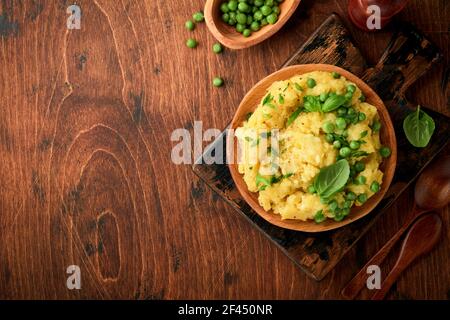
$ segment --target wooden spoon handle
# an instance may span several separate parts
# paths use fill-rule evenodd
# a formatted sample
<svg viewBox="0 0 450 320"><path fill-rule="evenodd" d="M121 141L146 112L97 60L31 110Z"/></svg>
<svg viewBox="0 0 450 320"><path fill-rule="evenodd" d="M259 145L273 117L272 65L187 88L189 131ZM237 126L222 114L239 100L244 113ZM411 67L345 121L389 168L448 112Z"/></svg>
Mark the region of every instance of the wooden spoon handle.
<svg viewBox="0 0 450 320"><path fill-rule="evenodd" d="M365 286L367 277L367 268L371 265L380 265L384 261L388 254L399 239L410 226L423 211L414 206L410 214L408 215L407 220L391 239L379 250L341 291L342 296L347 299L354 299L363 288Z"/></svg>
<svg viewBox="0 0 450 320"><path fill-rule="evenodd" d="M372 295L371 300L383 300L386 295L399 276L406 268L409 264L396 264L385 279L381 286L381 288L375 292L373 296Z"/></svg>

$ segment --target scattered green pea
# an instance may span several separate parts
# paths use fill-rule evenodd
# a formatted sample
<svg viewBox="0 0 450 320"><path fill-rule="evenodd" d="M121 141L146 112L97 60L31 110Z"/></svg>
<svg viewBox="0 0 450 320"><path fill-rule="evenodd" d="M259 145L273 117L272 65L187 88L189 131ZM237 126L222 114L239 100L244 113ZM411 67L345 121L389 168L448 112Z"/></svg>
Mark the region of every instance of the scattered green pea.
<svg viewBox="0 0 450 320"><path fill-rule="evenodd" d="M360 175L355 179L355 183L359 185L363 185L365 184L367 180L365 176L361 175Z"/></svg>
<svg viewBox="0 0 450 320"><path fill-rule="evenodd" d="M356 89L357 88L353 85L351 84L347 86L347 92L349 92L354 93Z"/></svg>
<svg viewBox="0 0 450 320"><path fill-rule="evenodd" d="M362 112L359 112L358 115L358 120L360 121L364 121L366 118L366 114Z"/></svg>
<svg viewBox="0 0 450 320"><path fill-rule="evenodd" d="M364 94L361 94L360 98L358 99L362 102L365 102L366 98Z"/></svg>
<svg viewBox="0 0 450 320"><path fill-rule="evenodd" d="M360 202L362 204L366 202L367 200L367 195L364 193L360 194L359 194L357 198L358 202Z"/></svg>
<svg viewBox="0 0 450 320"><path fill-rule="evenodd" d="M216 87L220 87L222 86L224 82L222 78L219 77L215 77L213 80L213 85Z"/></svg>
<svg viewBox="0 0 450 320"><path fill-rule="evenodd" d="M344 157L344 158L349 156L351 153L351 149L347 147L343 147L339 150L339 154L343 157Z"/></svg>
<svg viewBox="0 0 450 320"><path fill-rule="evenodd" d="M372 125L372 129L374 132L378 132L381 128L381 123L377 120L375 120Z"/></svg>
<svg viewBox="0 0 450 320"><path fill-rule="evenodd" d="M357 197L355 193L351 191L349 191L346 195L346 199L352 201L356 200Z"/></svg>
<svg viewBox="0 0 450 320"><path fill-rule="evenodd" d="M333 143L334 139L334 138L333 134L326 134L325 136L325 140L330 143Z"/></svg>
<svg viewBox="0 0 450 320"><path fill-rule="evenodd" d="M186 29L191 31L195 29L195 25L193 21L189 20L185 22L185 27Z"/></svg>
<svg viewBox="0 0 450 320"><path fill-rule="evenodd" d="M326 102L324 101L328 98L328 94L326 93L321 93L319 97L319 100L322 102Z"/></svg>
<svg viewBox="0 0 450 320"><path fill-rule="evenodd" d="M271 14L267 16L267 22L270 24L274 24L276 23L278 19L278 15L275 13L271 13Z"/></svg>
<svg viewBox="0 0 450 320"><path fill-rule="evenodd" d="M334 123L329 122L325 122L322 127L323 131L326 133L331 133L333 132L335 128L333 124Z"/></svg>
<svg viewBox="0 0 450 320"><path fill-rule="evenodd" d="M340 117L339 116L336 120L336 126L337 128L342 130L346 128L347 124L346 120L344 118Z"/></svg>
<svg viewBox="0 0 450 320"><path fill-rule="evenodd" d="M370 187L370 190L375 193L379 191L380 189L380 185L377 181L373 181Z"/></svg>
<svg viewBox="0 0 450 320"><path fill-rule="evenodd" d="M244 29L242 33L244 37L249 37L251 34L251 30L249 29Z"/></svg>
<svg viewBox="0 0 450 320"><path fill-rule="evenodd" d="M380 148L379 152L382 157L385 158L389 157L391 155L391 151L389 147L385 146L384 146Z"/></svg>
<svg viewBox="0 0 450 320"><path fill-rule="evenodd" d="M351 149L355 150L359 149L360 145L360 142L355 140L352 140L349 144L349 145Z"/></svg>
<svg viewBox="0 0 450 320"><path fill-rule="evenodd" d="M199 22L205 21L204 20L204 16L202 12L198 12L194 13L192 17L193 17L194 21Z"/></svg>
<svg viewBox="0 0 450 320"><path fill-rule="evenodd" d="M195 48L198 44L198 43L195 39L191 38L189 38L186 42L187 47L191 48Z"/></svg>
<svg viewBox="0 0 450 320"><path fill-rule="evenodd" d="M354 167L357 172L361 172L365 170L365 164L363 162L359 161L355 163Z"/></svg>
<svg viewBox="0 0 450 320"><path fill-rule="evenodd" d="M316 212L314 216L314 219L316 223L320 223L324 221L326 218L327 217L323 214L323 210L320 210Z"/></svg>
<svg viewBox="0 0 450 320"><path fill-rule="evenodd" d="M308 78L307 81L307 86L310 88L312 88L316 86L316 81L314 79L310 78Z"/></svg>
<svg viewBox="0 0 450 320"><path fill-rule="evenodd" d="M347 113L347 109L344 107L339 107L337 110L337 112L338 116L342 116L346 114Z"/></svg>
<svg viewBox="0 0 450 320"><path fill-rule="evenodd" d="M333 200L328 203L329 210L333 212L334 211L338 208L338 204L336 200Z"/></svg>
<svg viewBox="0 0 450 320"><path fill-rule="evenodd" d="M251 30L256 32L257 31L260 29L260 23L256 21L253 21L250 26L250 28Z"/></svg>
<svg viewBox="0 0 450 320"><path fill-rule="evenodd" d="M350 211L350 207L344 207L341 212L341 213L344 217L349 215Z"/></svg>
<svg viewBox="0 0 450 320"><path fill-rule="evenodd" d="M334 220L338 222L343 220L345 216L343 215L341 210L336 210L334 217Z"/></svg>
<svg viewBox="0 0 450 320"><path fill-rule="evenodd" d="M337 79L340 78L340 74L338 72L334 72L334 71L330 74L332 74L333 78Z"/></svg>
<svg viewBox="0 0 450 320"><path fill-rule="evenodd" d="M336 149L340 149L341 147L341 142L337 140L333 142L333 147Z"/></svg>
<svg viewBox="0 0 450 320"><path fill-rule="evenodd" d="M218 54L222 52L223 50L223 48L221 44L219 43L215 43L212 48L214 53Z"/></svg>

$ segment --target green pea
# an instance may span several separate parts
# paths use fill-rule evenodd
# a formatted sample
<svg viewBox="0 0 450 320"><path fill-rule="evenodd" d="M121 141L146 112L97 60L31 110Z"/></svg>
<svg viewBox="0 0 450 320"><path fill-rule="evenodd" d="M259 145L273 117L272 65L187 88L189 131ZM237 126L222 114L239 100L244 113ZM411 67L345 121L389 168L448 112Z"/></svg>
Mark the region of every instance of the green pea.
<svg viewBox="0 0 450 320"><path fill-rule="evenodd" d="M263 18L264 17L261 11L259 10L255 12L253 16L254 20L259 21L261 21Z"/></svg>
<svg viewBox="0 0 450 320"><path fill-rule="evenodd" d="M247 21L246 22L249 27L253 21L253 19L251 15L248 15L247 17Z"/></svg>
<svg viewBox="0 0 450 320"><path fill-rule="evenodd" d="M314 186L314 185L310 185L307 189L308 193L314 194L315 192L316 194L316 190Z"/></svg>
<svg viewBox="0 0 450 320"><path fill-rule="evenodd" d="M272 12L278 15L279 15L281 11L279 7L277 6L273 6L272 8Z"/></svg>
<svg viewBox="0 0 450 320"><path fill-rule="evenodd" d="M247 21L247 16L243 13L239 13L236 15L236 19L237 23L245 25Z"/></svg>
<svg viewBox="0 0 450 320"><path fill-rule="evenodd" d="M360 142L355 140L352 140L349 145L351 149L355 150L359 149L360 145Z"/></svg>
<svg viewBox="0 0 450 320"><path fill-rule="evenodd" d="M356 89L356 86L355 86L351 84L347 86L347 92L349 92L354 93Z"/></svg>
<svg viewBox="0 0 450 320"><path fill-rule="evenodd" d="M262 0L254 0L254 4L256 7L260 7L264 5L264 1Z"/></svg>
<svg viewBox="0 0 450 320"><path fill-rule="evenodd" d="M232 0L228 2L228 9L231 11L236 11L238 6L238 2L236 0Z"/></svg>
<svg viewBox="0 0 450 320"><path fill-rule="evenodd" d="M337 128L342 130L346 128L347 124L346 120L344 118L340 117L339 116L336 120L336 126Z"/></svg>
<svg viewBox="0 0 450 320"><path fill-rule="evenodd" d="M339 107L337 110L337 114L340 116L342 116L346 114L347 113L347 109L344 107Z"/></svg>
<svg viewBox="0 0 450 320"><path fill-rule="evenodd" d="M335 213L334 218L334 220L338 222L343 220L345 216L343 215L341 210L337 210Z"/></svg>
<svg viewBox="0 0 450 320"><path fill-rule="evenodd" d="M264 16L267 16L271 14L272 12L272 8L266 5L263 5L260 9Z"/></svg>
<svg viewBox="0 0 450 320"><path fill-rule="evenodd" d="M350 211L350 207L344 207L341 212L341 213L344 217L349 215Z"/></svg>
<svg viewBox="0 0 450 320"><path fill-rule="evenodd" d="M198 44L198 43L195 39L189 38L186 42L187 47L191 48L195 48Z"/></svg>
<svg viewBox="0 0 450 320"><path fill-rule="evenodd" d="M220 10L224 13L230 12L229 11L229 9L227 3L222 3L220 7Z"/></svg>
<svg viewBox="0 0 450 320"><path fill-rule="evenodd" d="M345 200L343 204L343 207L346 208L351 208L352 204L353 204L351 200Z"/></svg>
<svg viewBox="0 0 450 320"><path fill-rule="evenodd" d="M244 31L245 27L244 25L240 24L236 24L236 31L239 31L237 32L242 33Z"/></svg>
<svg viewBox="0 0 450 320"><path fill-rule="evenodd" d="M375 193L379 191L380 189L380 185L377 181L373 181L370 187L370 190Z"/></svg>
<svg viewBox="0 0 450 320"><path fill-rule="evenodd" d="M389 157L391 155L391 151L389 147L385 146L384 146L380 148L379 152L382 157L385 158Z"/></svg>
<svg viewBox="0 0 450 320"><path fill-rule="evenodd" d="M230 18L229 14L228 13L224 13L222 16L222 20L226 23L228 23L228 22Z"/></svg>
<svg viewBox="0 0 450 320"><path fill-rule="evenodd" d="M316 212L314 216L314 219L316 223L320 223L324 221L326 218L327 217L323 214L323 210L320 210Z"/></svg>
<svg viewBox="0 0 450 320"><path fill-rule="evenodd" d="M276 23L278 19L278 15L275 13L273 13L267 16L267 20L269 24L274 24Z"/></svg>
<svg viewBox="0 0 450 320"><path fill-rule="evenodd" d="M229 17L235 19L236 19L236 13L234 12L229 12Z"/></svg>
<svg viewBox="0 0 450 320"><path fill-rule="evenodd" d="M340 149L341 147L341 142L337 140L333 142L333 147L336 149Z"/></svg>
<svg viewBox="0 0 450 320"><path fill-rule="evenodd" d="M352 108L348 108L347 111L347 115L351 116L356 114L356 110Z"/></svg>
<svg viewBox="0 0 450 320"><path fill-rule="evenodd" d="M329 210L333 212L334 211L338 208L338 204L336 200L333 200L328 203Z"/></svg>
<svg viewBox="0 0 450 320"><path fill-rule="evenodd" d="M342 132L342 136L346 138L348 137L348 132L349 131L345 130Z"/></svg>
<svg viewBox="0 0 450 320"><path fill-rule="evenodd" d="M325 122L322 127L323 131L326 133L331 133L333 132L335 128L333 124L334 123L329 122Z"/></svg>
<svg viewBox="0 0 450 320"><path fill-rule="evenodd" d="M347 147L343 147L339 150L339 154L343 157L344 157L344 158L349 156L351 153L351 149Z"/></svg>
<svg viewBox="0 0 450 320"><path fill-rule="evenodd" d="M258 31L260 28L260 23L256 21L253 21L251 24L250 29L253 31Z"/></svg>
<svg viewBox="0 0 450 320"><path fill-rule="evenodd" d="M326 93L321 93L319 97L319 100L322 102L326 102L324 101L328 98L328 94Z"/></svg>
<svg viewBox="0 0 450 320"><path fill-rule="evenodd" d="M348 92L344 94L345 99L347 100L351 100L353 96L353 93L352 92Z"/></svg>
<svg viewBox="0 0 450 320"><path fill-rule="evenodd" d="M251 7L246 3L244 2L240 2L238 5L238 9L239 11L247 13L251 11Z"/></svg>
<svg viewBox="0 0 450 320"><path fill-rule="evenodd" d="M361 172L365 170L365 164L361 161L359 161L355 163L354 167L357 172Z"/></svg>
<svg viewBox="0 0 450 320"><path fill-rule="evenodd" d="M219 77L215 77L213 80L213 85L216 87L220 87L222 86L224 82L222 78Z"/></svg>
<svg viewBox="0 0 450 320"><path fill-rule="evenodd" d="M221 44L219 43L215 43L212 48L214 53L218 54L222 52L223 50L223 48Z"/></svg>
<svg viewBox="0 0 450 320"><path fill-rule="evenodd" d="M232 26L235 25L237 24L235 23L237 23L235 18L230 17L228 21L228 24Z"/></svg>
<svg viewBox="0 0 450 320"><path fill-rule="evenodd" d="M265 0L265 5L272 7L274 5L274 1L272 0Z"/></svg>
<svg viewBox="0 0 450 320"><path fill-rule="evenodd" d="M355 180L356 184L360 185L364 185L365 184L367 180L365 176L359 175Z"/></svg>
<svg viewBox="0 0 450 320"><path fill-rule="evenodd" d="M358 120L360 121L364 121L366 118L366 114L362 112L359 112L358 115Z"/></svg>
<svg viewBox="0 0 450 320"><path fill-rule="evenodd" d="M251 34L251 30L249 29L244 29L242 33L244 36L245 37L249 37Z"/></svg>
<svg viewBox="0 0 450 320"><path fill-rule="evenodd" d="M255 5L254 7L252 7L251 13L256 13L254 12L258 11L258 9Z"/></svg>
<svg viewBox="0 0 450 320"><path fill-rule="evenodd" d="M265 19L264 17L261 21L261 26L264 26L268 24L266 17Z"/></svg>
<svg viewBox="0 0 450 320"><path fill-rule="evenodd" d="M308 78L307 81L307 86L310 88L312 88L316 86L316 81L314 79L310 78Z"/></svg>
<svg viewBox="0 0 450 320"><path fill-rule="evenodd" d="M359 194L357 198L358 199L358 203L359 202L362 204L366 202L367 200L367 195L364 193L360 194Z"/></svg>
<svg viewBox="0 0 450 320"><path fill-rule="evenodd" d="M357 198L355 193L351 191L349 191L346 195L346 199L352 201L353 201Z"/></svg>
<svg viewBox="0 0 450 320"><path fill-rule="evenodd" d="M330 133L325 135L325 140L330 143L333 143L334 139L334 138L333 134Z"/></svg>
<svg viewBox="0 0 450 320"><path fill-rule="evenodd" d="M334 71L330 74L332 74L333 78L337 79L340 78L340 74L338 72L334 72Z"/></svg>
<svg viewBox="0 0 450 320"><path fill-rule="evenodd" d="M185 23L185 27L186 29L191 31L195 29L195 25L193 21L189 20L188 19Z"/></svg>
<svg viewBox="0 0 450 320"><path fill-rule="evenodd" d="M375 120L372 125L372 129L374 132L378 132L379 131L381 127L381 123L379 121Z"/></svg>
<svg viewBox="0 0 450 320"><path fill-rule="evenodd" d="M204 16L202 12L197 12L193 14L193 17L194 21L199 22L205 21L204 20Z"/></svg>
<svg viewBox="0 0 450 320"><path fill-rule="evenodd" d="M361 102L365 102L366 98L364 94L360 94L362 95L359 97L359 99Z"/></svg>

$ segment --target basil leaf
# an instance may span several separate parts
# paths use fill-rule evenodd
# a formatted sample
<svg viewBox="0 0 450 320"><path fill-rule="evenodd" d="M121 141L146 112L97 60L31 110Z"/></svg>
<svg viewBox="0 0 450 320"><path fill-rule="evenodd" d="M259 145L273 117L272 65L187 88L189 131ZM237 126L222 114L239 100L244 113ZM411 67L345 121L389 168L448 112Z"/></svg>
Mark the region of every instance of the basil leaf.
<svg viewBox="0 0 450 320"><path fill-rule="evenodd" d="M318 96L305 96L304 99L304 108L309 111L312 112L321 111L321 105L320 100Z"/></svg>
<svg viewBox="0 0 450 320"><path fill-rule="evenodd" d="M286 126L288 126L294 122L295 120L304 109L303 107L298 107L289 117L287 121Z"/></svg>
<svg viewBox="0 0 450 320"><path fill-rule="evenodd" d="M267 186L270 186L271 184L271 183L270 179L267 179L262 176L258 173L256 176L256 186L257 186L259 190L265 190Z"/></svg>
<svg viewBox="0 0 450 320"><path fill-rule="evenodd" d="M330 112L338 108L343 105L346 101L346 99L344 95L330 95L325 101L322 107L322 111L325 112Z"/></svg>
<svg viewBox="0 0 450 320"><path fill-rule="evenodd" d="M416 111L411 113L404 119L403 124L403 129L408 140L414 147L426 147L428 144L433 134L435 129L435 125L434 121L430 116L420 109L420 104Z"/></svg>
<svg viewBox="0 0 450 320"><path fill-rule="evenodd" d="M329 198L343 188L346 184L349 178L350 172L350 167L348 162L346 159L342 159L329 166L322 168L319 173L316 177L313 184L316 191L317 191L318 195L324 198Z"/></svg>

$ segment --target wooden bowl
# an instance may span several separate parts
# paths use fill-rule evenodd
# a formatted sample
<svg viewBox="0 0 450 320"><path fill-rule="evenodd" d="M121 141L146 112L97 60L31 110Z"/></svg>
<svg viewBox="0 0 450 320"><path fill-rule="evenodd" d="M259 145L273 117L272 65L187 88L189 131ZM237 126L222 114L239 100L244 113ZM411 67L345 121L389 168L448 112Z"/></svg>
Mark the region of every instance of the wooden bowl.
<svg viewBox="0 0 450 320"><path fill-rule="evenodd" d="M300 3L300 0L284 0L279 6L280 10L280 14L276 23L272 25L269 24L263 27L258 32L252 32L251 37L245 37L236 31L234 26L230 26L221 19L222 13L220 10L220 5L226 0L207 0L204 9L204 14L206 23L209 29L215 38L225 46L231 49L241 49L250 47L263 41L275 33L283 26L293 13Z"/></svg>
<svg viewBox="0 0 450 320"><path fill-rule="evenodd" d="M377 108L382 126L380 133L381 144L390 147L392 151L391 156L385 159L379 167L384 174L383 181L379 192L370 197L364 205L359 207L353 206L350 213L343 221L337 222L332 219L328 219L318 225L314 220L303 221L291 219L282 220L280 214L275 214L271 211L267 212L258 203L258 193L254 193L249 191L243 179L243 177L238 171L237 158L237 138L232 134L227 135L227 159L232 177L240 193L246 202L263 218L269 222L280 227L293 230L309 232L320 232L335 229L344 226L365 216L379 203L384 196L392 180L396 166L397 152L396 138L393 126L388 112L383 102L373 90L360 79L351 73L341 68L332 65L320 64L309 64L307 65L295 65L280 70L266 77L257 83L245 96L241 102L233 119L230 128L235 129L241 125L245 119L247 114L255 110L262 98L266 94L266 90L274 81L286 80L294 76L303 74L314 71L326 71L330 72L335 71L339 73L347 79L357 85L366 97L366 101Z"/></svg>

